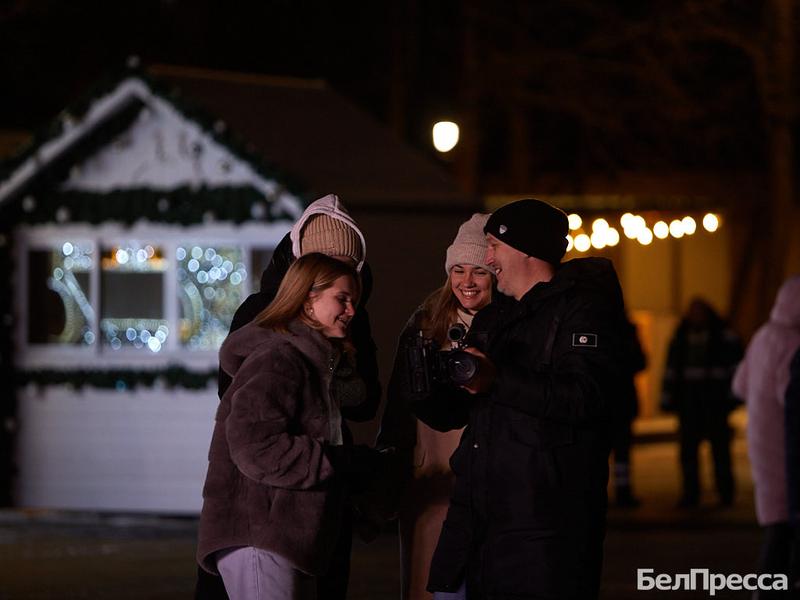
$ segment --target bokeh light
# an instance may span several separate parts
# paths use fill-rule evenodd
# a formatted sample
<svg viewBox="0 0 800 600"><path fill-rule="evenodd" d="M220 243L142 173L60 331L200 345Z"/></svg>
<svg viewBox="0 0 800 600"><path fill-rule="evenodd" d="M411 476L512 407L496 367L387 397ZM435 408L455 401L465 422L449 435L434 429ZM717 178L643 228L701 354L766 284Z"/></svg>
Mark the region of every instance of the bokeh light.
<svg viewBox="0 0 800 600"><path fill-rule="evenodd" d="M459 140L459 128L456 123L449 121L441 121L434 124L432 131L433 144L437 151L444 153L451 151L457 144Z"/></svg>

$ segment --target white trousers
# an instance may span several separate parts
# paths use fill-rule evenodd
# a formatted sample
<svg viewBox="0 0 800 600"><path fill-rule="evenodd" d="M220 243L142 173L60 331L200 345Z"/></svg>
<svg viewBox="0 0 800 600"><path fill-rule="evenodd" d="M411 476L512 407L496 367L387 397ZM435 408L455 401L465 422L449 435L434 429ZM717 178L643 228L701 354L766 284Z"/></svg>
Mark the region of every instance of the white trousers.
<svg viewBox="0 0 800 600"><path fill-rule="evenodd" d="M294 568L283 558L273 553L253 547L236 547L217 552L217 567L221 575L230 600L316 600L316 578Z"/></svg>
<svg viewBox="0 0 800 600"><path fill-rule="evenodd" d="M434 592L433 596L434 600L466 600L466 579L460 586L457 591L453 592Z"/></svg>

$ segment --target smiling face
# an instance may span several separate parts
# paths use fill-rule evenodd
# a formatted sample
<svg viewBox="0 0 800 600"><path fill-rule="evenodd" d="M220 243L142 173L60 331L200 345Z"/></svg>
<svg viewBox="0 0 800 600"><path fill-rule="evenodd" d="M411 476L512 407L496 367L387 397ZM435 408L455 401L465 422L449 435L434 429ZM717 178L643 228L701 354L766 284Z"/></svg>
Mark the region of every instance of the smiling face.
<svg viewBox="0 0 800 600"><path fill-rule="evenodd" d="M529 268L528 261L529 257L522 252L499 240L491 234L487 234L486 264L494 269L498 284L498 290L505 295L511 296L519 300L531 287L528 275Z"/></svg>
<svg viewBox="0 0 800 600"><path fill-rule="evenodd" d="M487 249L484 262L496 272L498 290L505 295L511 296L519 300L538 283L550 281L554 275L556 266L536 257L529 256L496 238L491 234L486 234L487 240Z"/></svg>
<svg viewBox="0 0 800 600"><path fill-rule="evenodd" d="M487 305L491 299L492 275L483 268L468 264L457 264L450 270L450 284L452 292L463 308L469 311L477 311Z"/></svg>
<svg viewBox="0 0 800 600"><path fill-rule="evenodd" d="M317 293L312 293L306 302L305 310L307 315L321 326L320 331L326 338L342 338L346 337L349 324L355 313L354 299L356 295L356 285L350 276L343 275L335 280L331 286Z"/></svg>

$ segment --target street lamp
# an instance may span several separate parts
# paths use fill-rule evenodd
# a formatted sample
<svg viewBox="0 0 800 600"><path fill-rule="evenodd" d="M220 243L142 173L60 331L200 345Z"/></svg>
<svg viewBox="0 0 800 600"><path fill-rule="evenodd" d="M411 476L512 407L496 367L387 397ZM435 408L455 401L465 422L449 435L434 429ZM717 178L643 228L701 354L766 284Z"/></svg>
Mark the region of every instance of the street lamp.
<svg viewBox="0 0 800 600"><path fill-rule="evenodd" d="M456 123L449 121L441 121L434 124L432 131L433 144L436 150L442 153L446 153L452 150L457 144L459 140L459 128Z"/></svg>

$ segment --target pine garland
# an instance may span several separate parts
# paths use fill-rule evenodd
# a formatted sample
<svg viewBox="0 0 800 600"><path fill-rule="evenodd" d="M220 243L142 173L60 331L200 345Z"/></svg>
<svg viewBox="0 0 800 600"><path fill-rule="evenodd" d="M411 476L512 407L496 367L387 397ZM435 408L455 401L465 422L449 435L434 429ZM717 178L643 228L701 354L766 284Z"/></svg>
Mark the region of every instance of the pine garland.
<svg viewBox="0 0 800 600"><path fill-rule="evenodd" d="M0 222L20 224L39 224L51 222L76 222L96 224L114 222L130 225L143 218L153 222L187 225L201 223L208 220L238 223L249 222L295 221L295 217L284 210L281 204L271 202L259 191L251 187L193 188L187 186L164 192L146 188L111 191L107 193L95 193L79 191L61 191L51 190L42 194L46 201L40 201L36 194L22 200L18 199L0 206ZM262 211L255 210L260 205Z"/></svg>
<svg viewBox="0 0 800 600"><path fill-rule="evenodd" d="M114 369L110 370L35 370L17 371L15 381L17 387L24 387L31 384L42 386L68 385L76 389L87 387L103 389L132 390L141 387L150 388L161 382L167 389L182 388L193 390L204 389L219 376L217 369L202 371L190 371L179 365L171 365L163 369L153 370Z"/></svg>

